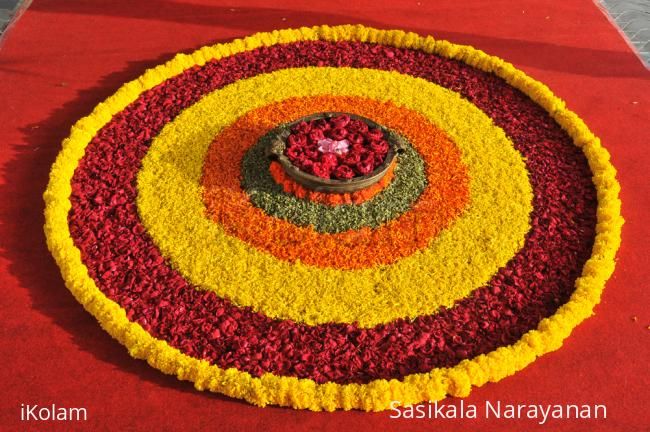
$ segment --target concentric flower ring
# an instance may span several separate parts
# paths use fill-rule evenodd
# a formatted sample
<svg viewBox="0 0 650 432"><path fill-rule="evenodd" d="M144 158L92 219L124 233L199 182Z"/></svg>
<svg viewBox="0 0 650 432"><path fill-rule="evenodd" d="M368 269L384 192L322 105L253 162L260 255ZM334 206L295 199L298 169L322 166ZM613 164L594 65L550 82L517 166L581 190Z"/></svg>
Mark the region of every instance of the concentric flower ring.
<svg viewBox="0 0 650 432"><path fill-rule="evenodd" d="M447 120L471 165L473 205L450 229L429 242L447 213L435 211L442 206L448 212L463 207L463 169L455 173L454 164L460 168L452 143L442 137L423 115L387 103L319 97L315 104L300 104L291 112L292 103L263 107L264 117L255 128L245 115L211 144L216 129L204 124L194 133L195 117L216 119L236 109L245 110L249 102L262 105L267 101L253 89L282 88L283 94L295 94L287 78L303 92L313 91L337 93L339 84L369 94L358 78L368 76L369 71L334 70L316 70L303 77L299 71L287 70L240 82L238 87L212 93L178 117L152 143L139 174L139 214L155 243L189 281L218 293L222 297L270 316L310 324L358 322L364 328L406 317L415 317L436 312L440 306L449 306L489 280L521 247L528 227L530 193L523 161L512 145L484 114L452 93L421 80L415 88L416 98L433 119L449 105L460 104L463 114ZM396 220L372 231L349 231L333 235L325 235L271 218L249 205L236 183L240 156L262 134L284 120L301 116L311 109L347 109L364 105L362 114L381 121L405 134L426 159L429 185L414 207ZM193 162L205 160L207 181L208 212L219 225L206 221L197 187L202 167ZM347 267L366 268L368 264L389 263L403 254L407 256L388 268L374 267L355 272L341 271ZM402 92L397 84L408 77L376 72ZM178 168L178 161L185 161L181 175L170 181L168 173ZM255 247L232 244L232 234ZM248 141L235 132L239 130L254 131ZM301 264L335 268L317 271ZM311 288L306 295L295 295L306 286ZM258 249L271 252L274 257L259 253ZM494 233L493 226L508 226ZM494 184L503 185L494 194ZM481 155L473 150L482 145ZM425 247L421 254L408 256ZM233 272L233 262L241 265ZM204 157L208 145L212 150Z"/></svg>
<svg viewBox="0 0 650 432"><path fill-rule="evenodd" d="M494 381L523 368L537 356L557 348L572 328L589 315L612 271L622 223L617 183L606 152L581 121L545 88L503 62L472 49L400 32L385 32L359 27L341 26L265 34L183 57L146 74L138 83L131 83L76 125L53 169L45 196L47 241L72 292L135 357L144 358L160 369L194 381L197 387L218 391L262 405L270 403L310 409L362 408L371 410L386 409L392 399L408 403L438 399L447 394L466 395L472 386ZM524 157L534 195L530 229L523 248L483 287L439 313L368 328L350 324L308 324L274 320L246 308L239 308L212 292L193 289L179 272L168 266L141 223L135 207L135 179L151 138L173 134L174 128L162 126L216 88L235 88L255 76L305 66L350 66L373 77L371 69L390 69L453 89L484 111L504 131ZM187 175L187 161L178 161L177 176ZM233 272L253 263L231 262ZM399 266L405 258L388 267Z"/></svg>

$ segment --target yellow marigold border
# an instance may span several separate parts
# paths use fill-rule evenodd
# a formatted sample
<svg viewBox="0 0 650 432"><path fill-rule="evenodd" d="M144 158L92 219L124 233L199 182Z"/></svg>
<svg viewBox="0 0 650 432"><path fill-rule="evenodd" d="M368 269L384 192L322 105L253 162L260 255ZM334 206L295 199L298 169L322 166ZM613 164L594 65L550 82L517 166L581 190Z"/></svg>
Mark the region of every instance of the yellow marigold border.
<svg viewBox="0 0 650 432"><path fill-rule="evenodd" d="M194 381L196 389L207 389L245 400L260 406L271 404L311 410L360 409L375 411L389 409L391 400L398 400L404 405L443 399L447 394L462 397L467 396L472 387L498 381L524 368L539 356L557 349L576 326L592 314L607 280L613 272L623 223L616 170L609 161L609 154L580 118L573 112L543 84L529 77L509 63L474 48L398 30L380 30L357 25L344 25L282 30L257 34L225 44L201 48L190 55L180 54L165 64L149 70L139 78L126 84L104 102L99 104L89 116L81 119L72 127L70 136L63 141L63 148L52 167L49 184L45 192L45 230L48 246L60 268L67 287L88 312L94 315L106 331L128 348L133 357L147 360L150 365L168 374L175 374L179 379ZM401 380L376 380L366 384L317 384L311 380L265 374L260 379L234 369L222 369L186 355L150 335L139 325L128 320L123 309L104 295L90 278L70 235L67 218L70 209L71 179L89 141L109 120L145 91L195 65L263 46L317 39L330 41L345 40L380 43L391 46L417 49L462 61L472 66L497 75L541 105L567 132L588 158L598 198L596 235L592 255L585 265L569 301L514 344L462 362L455 367L434 369L431 373L410 375Z"/></svg>

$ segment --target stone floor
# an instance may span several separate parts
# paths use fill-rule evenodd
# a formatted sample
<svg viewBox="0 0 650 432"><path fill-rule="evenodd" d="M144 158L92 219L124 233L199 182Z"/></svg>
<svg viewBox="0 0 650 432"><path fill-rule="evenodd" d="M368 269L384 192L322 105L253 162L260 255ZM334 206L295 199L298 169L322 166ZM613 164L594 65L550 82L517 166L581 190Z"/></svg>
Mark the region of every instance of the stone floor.
<svg viewBox="0 0 650 432"><path fill-rule="evenodd" d="M608 14L612 21L624 34L626 38L637 52L644 63L650 69L650 0L594 0L594 2L603 9L606 14ZM28 7L31 0L0 0L0 38L2 38L4 31L21 9Z"/></svg>
<svg viewBox="0 0 650 432"><path fill-rule="evenodd" d="M23 4L21 0L0 0L0 34L1 36L7 26L8 26L12 19L15 15L18 9L19 4Z"/></svg>
<svg viewBox="0 0 650 432"><path fill-rule="evenodd" d="M642 59L646 67L650 68L650 0L595 0L596 4L604 8L612 20L623 33Z"/></svg>

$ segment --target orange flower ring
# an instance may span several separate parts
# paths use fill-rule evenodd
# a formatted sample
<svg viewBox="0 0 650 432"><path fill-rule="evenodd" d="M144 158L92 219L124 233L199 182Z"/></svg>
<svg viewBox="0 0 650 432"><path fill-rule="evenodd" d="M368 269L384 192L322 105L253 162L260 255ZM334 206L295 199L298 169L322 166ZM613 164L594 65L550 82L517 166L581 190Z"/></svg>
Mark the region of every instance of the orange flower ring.
<svg viewBox="0 0 650 432"><path fill-rule="evenodd" d="M282 259L293 261L299 259L305 263L321 267L360 268L393 263L425 246L463 210L469 199L467 172L461 161L458 150L445 134L417 113L386 103L382 103L365 98L320 96L303 100L288 100L249 112L216 137L207 155L204 167L204 199L208 214L215 222L223 225L229 234L236 236L257 248L263 249ZM286 221L269 217L261 210L252 206L237 183L239 169L243 155L262 136L274 127L313 112L321 111L344 111L366 116L372 114L374 120L402 133L419 149L426 163L428 186L410 211L374 230L365 238L355 231L332 234L320 234L310 227L298 227ZM247 224L240 224L242 218L248 220Z"/></svg>

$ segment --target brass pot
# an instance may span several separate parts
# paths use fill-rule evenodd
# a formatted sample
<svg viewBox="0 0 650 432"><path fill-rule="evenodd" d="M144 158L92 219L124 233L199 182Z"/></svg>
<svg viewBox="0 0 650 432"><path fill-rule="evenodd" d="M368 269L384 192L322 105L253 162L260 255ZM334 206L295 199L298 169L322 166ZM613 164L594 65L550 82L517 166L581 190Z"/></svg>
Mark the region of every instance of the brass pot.
<svg viewBox="0 0 650 432"><path fill-rule="evenodd" d="M350 193L364 189L376 183L385 175L393 161L404 149L405 141L399 134L367 118L353 114L337 112L324 112L303 117L292 122L284 124L271 131L270 136L272 137L266 149L266 154L270 159L278 161L288 176L304 187L318 192L339 193ZM340 115L347 115L352 119L361 120L373 128L378 128L384 132L384 139L391 145L383 163L375 169L372 173L346 180L332 179L326 179L304 172L294 165L284 154L288 137L293 126L303 121L307 122L318 119L328 119Z"/></svg>

